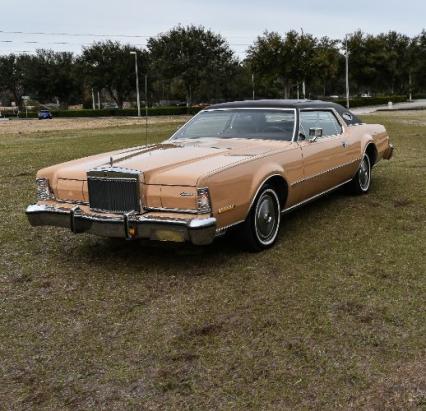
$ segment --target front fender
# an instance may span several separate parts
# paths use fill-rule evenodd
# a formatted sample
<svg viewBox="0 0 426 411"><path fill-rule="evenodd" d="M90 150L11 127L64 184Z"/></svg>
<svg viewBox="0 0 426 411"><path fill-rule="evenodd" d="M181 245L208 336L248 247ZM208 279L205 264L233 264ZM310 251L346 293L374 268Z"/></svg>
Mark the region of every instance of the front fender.
<svg viewBox="0 0 426 411"><path fill-rule="evenodd" d="M274 176L278 176L286 180L286 173L282 166L274 162L266 162L259 160L253 160L248 162L223 170L200 180L200 186L204 186L209 188L212 206L212 215L216 218L218 229L220 230L239 223L245 220L261 186L270 178Z"/></svg>
<svg viewBox="0 0 426 411"><path fill-rule="evenodd" d="M288 189L288 178L284 169L284 168L277 164L271 165L268 164L258 169L253 177L252 182L250 189L251 196L246 211L246 218L259 192L264 185L267 181L274 177L279 177L284 181L282 182ZM284 204L281 205L284 207Z"/></svg>

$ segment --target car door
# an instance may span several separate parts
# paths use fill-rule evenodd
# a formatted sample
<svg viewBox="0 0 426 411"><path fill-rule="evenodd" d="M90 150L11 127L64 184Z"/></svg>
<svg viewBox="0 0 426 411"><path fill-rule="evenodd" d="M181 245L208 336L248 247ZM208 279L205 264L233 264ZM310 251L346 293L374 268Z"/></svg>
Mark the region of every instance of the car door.
<svg viewBox="0 0 426 411"><path fill-rule="evenodd" d="M298 140L302 150L303 158L304 177L301 183L304 196L307 199L330 189L342 183L348 179L345 169L345 165L348 161L347 129L332 109L310 109L308 110L301 110L299 114L299 138ZM322 134L315 139L309 136L310 132L313 132L318 129L322 130Z"/></svg>

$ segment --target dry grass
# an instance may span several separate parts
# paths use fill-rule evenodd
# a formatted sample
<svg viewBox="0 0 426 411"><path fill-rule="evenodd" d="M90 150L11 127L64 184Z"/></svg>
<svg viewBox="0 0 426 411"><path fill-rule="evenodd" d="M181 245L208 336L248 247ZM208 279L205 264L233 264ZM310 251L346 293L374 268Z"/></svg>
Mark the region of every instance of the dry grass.
<svg viewBox="0 0 426 411"><path fill-rule="evenodd" d="M255 255L244 253L227 237L206 248L149 243L111 241L52 228L30 228L22 211L34 198L34 173L43 166L102 151L144 143L144 129L138 126L0 136L0 219L0 408L9 409L283 409L424 409L426 405L426 276L426 126L408 123L404 120L425 121L426 113L418 112L416 116L375 115L366 119L386 124L398 149L394 160L380 164L374 171L374 184L370 195L356 198L338 192L288 216L283 224L278 245L270 251ZM150 141L161 140L176 128L176 124L164 123L151 128Z"/></svg>
<svg viewBox="0 0 426 411"><path fill-rule="evenodd" d="M15 120L0 122L0 135L20 134L30 134L57 131L74 130L91 130L115 127L132 126L137 126L144 127L145 123L145 118L131 117L102 117L98 118L56 118L52 120L45 120L41 121L37 119L21 120ZM182 116L166 116L148 117L148 124L153 125L181 123L190 117L184 115Z"/></svg>

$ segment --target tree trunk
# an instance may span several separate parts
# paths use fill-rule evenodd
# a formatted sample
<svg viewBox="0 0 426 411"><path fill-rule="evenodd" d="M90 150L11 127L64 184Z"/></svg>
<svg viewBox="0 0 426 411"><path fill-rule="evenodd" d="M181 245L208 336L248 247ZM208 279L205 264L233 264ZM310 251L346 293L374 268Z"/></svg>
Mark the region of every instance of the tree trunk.
<svg viewBox="0 0 426 411"><path fill-rule="evenodd" d="M18 86L15 81L14 83L10 85L10 90L12 94L15 101L15 103L19 110L20 106L20 99L18 90Z"/></svg>
<svg viewBox="0 0 426 411"><path fill-rule="evenodd" d="M22 101L21 96L19 96L18 92L15 90L13 90L13 95L15 100L16 108L17 106L19 110L22 106Z"/></svg>
<svg viewBox="0 0 426 411"><path fill-rule="evenodd" d="M107 89L108 93L110 96L114 101L117 105L118 107L122 109L123 107L123 101L118 94L117 92L117 96L113 89L112 88L108 87Z"/></svg>
<svg viewBox="0 0 426 411"><path fill-rule="evenodd" d="M191 107L192 103L192 85L188 85L187 87L186 94L187 94L186 99L186 105L188 108Z"/></svg>
<svg viewBox="0 0 426 411"><path fill-rule="evenodd" d="M412 73L410 69L409 74L409 101L412 101L412 89L413 91L412 84Z"/></svg>
<svg viewBox="0 0 426 411"><path fill-rule="evenodd" d="M289 92L288 81L284 80L284 99L288 99L289 97Z"/></svg>

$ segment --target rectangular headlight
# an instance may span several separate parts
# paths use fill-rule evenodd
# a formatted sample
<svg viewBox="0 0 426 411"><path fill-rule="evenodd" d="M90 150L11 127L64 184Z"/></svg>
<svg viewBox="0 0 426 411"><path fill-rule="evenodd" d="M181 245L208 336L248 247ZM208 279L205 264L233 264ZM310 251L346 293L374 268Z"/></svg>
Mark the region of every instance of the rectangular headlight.
<svg viewBox="0 0 426 411"><path fill-rule="evenodd" d="M55 198L53 193L50 188L48 179L44 178L38 178L37 180L36 178L37 192L37 199L40 200L50 200Z"/></svg>
<svg viewBox="0 0 426 411"><path fill-rule="evenodd" d="M198 212L201 213L210 213L211 211L211 204L209 192L208 188L201 188L197 189L197 200Z"/></svg>

